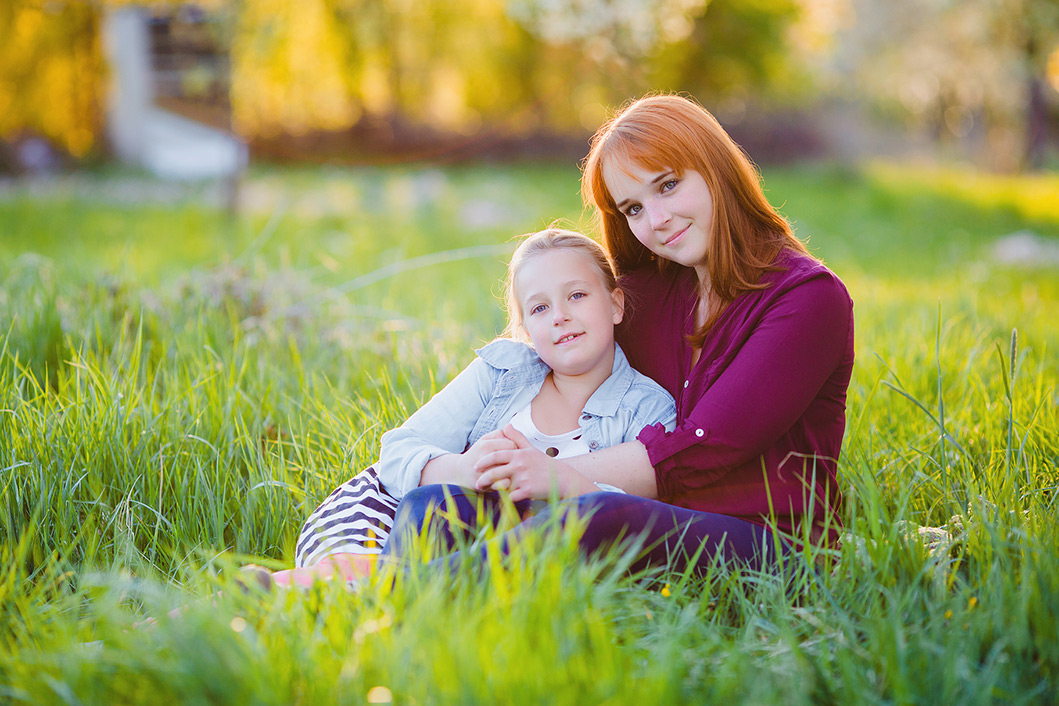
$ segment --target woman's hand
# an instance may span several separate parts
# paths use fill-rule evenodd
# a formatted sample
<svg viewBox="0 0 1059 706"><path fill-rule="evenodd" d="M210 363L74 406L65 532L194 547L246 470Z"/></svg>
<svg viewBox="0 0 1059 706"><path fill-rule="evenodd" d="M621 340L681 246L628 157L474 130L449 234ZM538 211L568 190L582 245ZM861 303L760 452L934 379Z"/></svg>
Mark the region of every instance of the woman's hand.
<svg viewBox="0 0 1059 706"><path fill-rule="evenodd" d="M449 454L437 457L428 462L421 473L420 485L449 483L471 488L475 488L480 473L476 468L481 458L495 452L515 450L515 443L503 435L502 431L498 430L484 435L462 454Z"/></svg>
<svg viewBox="0 0 1059 706"><path fill-rule="evenodd" d="M550 498L554 489L560 497L569 497L595 491L597 487L565 462L550 457L533 447L520 432L509 425L502 430L503 437L511 442L515 448L498 450L480 457L475 470L479 473L475 487L480 491L509 489L512 502L528 499L545 500Z"/></svg>

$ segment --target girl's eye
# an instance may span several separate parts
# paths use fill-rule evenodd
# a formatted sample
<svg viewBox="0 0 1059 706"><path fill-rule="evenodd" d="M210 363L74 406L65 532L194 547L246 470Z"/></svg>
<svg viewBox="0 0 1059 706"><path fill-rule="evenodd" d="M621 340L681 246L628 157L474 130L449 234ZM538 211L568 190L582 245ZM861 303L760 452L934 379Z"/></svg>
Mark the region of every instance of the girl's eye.
<svg viewBox="0 0 1059 706"><path fill-rule="evenodd" d="M575 300L577 300L583 298L588 295L584 292L575 292L570 295L570 299Z"/></svg>
<svg viewBox="0 0 1059 706"><path fill-rule="evenodd" d="M533 307L530 311L531 314L535 314L540 313L546 309L546 305L540 304Z"/></svg>

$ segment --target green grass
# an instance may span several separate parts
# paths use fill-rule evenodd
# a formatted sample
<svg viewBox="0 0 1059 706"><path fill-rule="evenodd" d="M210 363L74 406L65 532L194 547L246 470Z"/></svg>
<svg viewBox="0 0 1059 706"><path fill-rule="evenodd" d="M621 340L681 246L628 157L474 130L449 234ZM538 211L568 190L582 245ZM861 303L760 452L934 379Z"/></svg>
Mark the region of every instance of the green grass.
<svg viewBox="0 0 1059 706"><path fill-rule="evenodd" d="M360 703L389 696L393 703L1047 703L1056 699L1059 672L1059 534L1057 527L1059 270L998 265L991 252L995 239L1021 229L1059 239L1059 177L1000 178L959 171L877 164L854 170L818 167L767 170L768 195L848 286L855 301L858 359L849 393L847 436L840 465L848 536L839 551L799 557L788 588L776 577L718 570L704 579L636 577L574 560L566 536L531 548L505 571L373 584L355 596L325 585L305 594L244 596L232 587L232 568L249 560L287 566L301 521L333 487L373 461L381 436L470 361L471 350L504 327L497 295L508 239L559 218L585 225L573 168L257 170L244 187L245 212L231 219L195 190L140 183L121 173L58 183L45 192L13 189L0 199L0 585L0 701L19 703ZM913 531L919 525L948 526L955 541L932 552ZM131 629L134 622L188 603L187 613L152 629Z"/></svg>

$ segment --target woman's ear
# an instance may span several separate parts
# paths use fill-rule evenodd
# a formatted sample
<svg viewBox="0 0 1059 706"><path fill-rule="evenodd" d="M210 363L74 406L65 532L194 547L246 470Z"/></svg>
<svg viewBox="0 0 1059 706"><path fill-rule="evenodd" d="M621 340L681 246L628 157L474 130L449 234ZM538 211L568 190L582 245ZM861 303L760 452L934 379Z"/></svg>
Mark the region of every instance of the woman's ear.
<svg viewBox="0 0 1059 706"><path fill-rule="evenodd" d="M614 310L613 319L614 326L620 324L623 319L624 314L625 300L624 293L622 289L616 287L611 293L611 296Z"/></svg>

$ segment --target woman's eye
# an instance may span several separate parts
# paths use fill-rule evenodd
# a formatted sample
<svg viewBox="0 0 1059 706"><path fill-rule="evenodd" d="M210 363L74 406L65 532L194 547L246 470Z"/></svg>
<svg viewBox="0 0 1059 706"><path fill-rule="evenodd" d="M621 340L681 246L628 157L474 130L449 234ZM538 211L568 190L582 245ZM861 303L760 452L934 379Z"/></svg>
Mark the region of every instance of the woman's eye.
<svg viewBox="0 0 1059 706"><path fill-rule="evenodd" d="M678 180L674 179L671 179L664 182L661 187L661 191L664 192L672 190L678 184Z"/></svg>
<svg viewBox="0 0 1059 706"><path fill-rule="evenodd" d="M640 211L642 207L638 205L632 205L627 207L624 213L627 217L633 217L637 215Z"/></svg>

